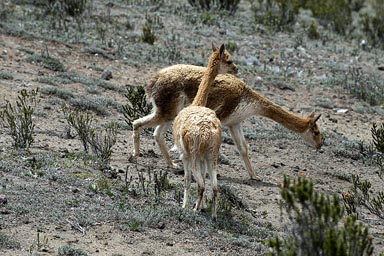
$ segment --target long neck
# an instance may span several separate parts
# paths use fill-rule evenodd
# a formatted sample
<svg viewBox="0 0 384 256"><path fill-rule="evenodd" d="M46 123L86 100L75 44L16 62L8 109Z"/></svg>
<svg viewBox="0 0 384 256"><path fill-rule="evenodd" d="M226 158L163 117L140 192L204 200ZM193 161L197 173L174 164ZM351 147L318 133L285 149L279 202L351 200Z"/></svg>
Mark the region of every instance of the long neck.
<svg viewBox="0 0 384 256"><path fill-rule="evenodd" d="M206 106L207 104L208 95L210 90L210 88L214 82L215 78L218 74L217 62L216 57L214 54L210 59L207 69L205 71L200 84L196 95L191 105L194 106Z"/></svg>
<svg viewBox="0 0 384 256"><path fill-rule="evenodd" d="M306 131L309 127L310 119L308 118L304 118L298 115L288 111L276 104L266 98L263 97L254 91L250 94L252 95L252 101L257 113L262 116L269 118L279 123L288 129L298 133L302 133Z"/></svg>

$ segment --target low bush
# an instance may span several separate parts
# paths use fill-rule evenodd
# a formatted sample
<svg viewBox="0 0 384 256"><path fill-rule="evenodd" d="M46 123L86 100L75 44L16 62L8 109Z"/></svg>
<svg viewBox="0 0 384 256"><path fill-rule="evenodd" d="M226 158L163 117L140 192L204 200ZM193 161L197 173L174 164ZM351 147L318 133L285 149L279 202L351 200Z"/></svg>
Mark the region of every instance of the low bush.
<svg viewBox="0 0 384 256"><path fill-rule="evenodd" d="M37 95L38 97L38 89L28 92L26 89L21 90L15 105L9 102L8 101L4 109L0 111L0 119L3 126L9 130L9 133L13 139L15 148L21 148L26 149L30 147L34 140L33 134L35 125L33 121L32 116L35 111L36 106L38 102Z"/></svg>
<svg viewBox="0 0 384 256"><path fill-rule="evenodd" d="M290 223L289 236L284 239L277 237L268 241L268 245L271 247L272 251L269 255L323 255L372 255L373 251L372 239L368 232L368 228L357 222L354 215L344 217L344 210L337 196L329 196L316 191L311 180L301 177L292 180L285 176L280 193L282 197L281 207L286 210ZM342 225L339 224L345 217Z"/></svg>
<svg viewBox="0 0 384 256"><path fill-rule="evenodd" d="M123 105L123 114L125 118L125 120L128 126L132 129L132 125L133 121L143 116L147 115L151 112L152 106L147 103L146 98L145 91L143 87L141 86L127 86L127 91L128 92L123 95L127 98L128 102L127 104Z"/></svg>
<svg viewBox="0 0 384 256"><path fill-rule="evenodd" d="M209 10L213 8L224 10L228 11L230 14L234 14L238 8L238 6L240 2L240 0L188 0L188 1L191 6L198 7L202 9Z"/></svg>

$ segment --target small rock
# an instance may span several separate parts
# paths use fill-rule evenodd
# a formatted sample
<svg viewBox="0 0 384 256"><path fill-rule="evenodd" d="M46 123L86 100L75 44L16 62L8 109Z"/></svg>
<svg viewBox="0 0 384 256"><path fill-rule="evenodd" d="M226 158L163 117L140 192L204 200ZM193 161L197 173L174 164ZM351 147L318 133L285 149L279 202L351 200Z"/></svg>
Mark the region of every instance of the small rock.
<svg viewBox="0 0 384 256"><path fill-rule="evenodd" d="M288 90L295 91L295 89L289 85L285 83L281 82L277 82L273 84L275 87L281 90Z"/></svg>
<svg viewBox="0 0 384 256"><path fill-rule="evenodd" d="M157 226L159 229L164 229L165 227L165 223L163 222L159 222Z"/></svg>
<svg viewBox="0 0 384 256"><path fill-rule="evenodd" d="M261 62L254 56L250 56L246 58L245 57L245 61L247 65L260 66L261 64Z"/></svg>
<svg viewBox="0 0 384 256"><path fill-rule="evenodd" d="M101 78L104 80L108 80L112 79L113 75L112 77L112 72L110 70L106 70L102 73Z"/></svg>
<svg viewBox="0 0 384 256"><path fill-rule="evenodd" d="M336 113L341 113L341 114L349 112L348 111L348 109L338 109L337 108Z"/></svg>
<svg viewBox="0 0 384 256"><path fill-rule="evenodd" d="M7 197L5 195L1 194L0 195L0 205L4 205L7 204Z"/></svg>
<svg viewBox="0 0 384 256"><path fill-rule="evenodd" d="M262 80L264 79L259 76L258 75L255 79L255 85L257 85L262 84L264 80Z"/></svg>

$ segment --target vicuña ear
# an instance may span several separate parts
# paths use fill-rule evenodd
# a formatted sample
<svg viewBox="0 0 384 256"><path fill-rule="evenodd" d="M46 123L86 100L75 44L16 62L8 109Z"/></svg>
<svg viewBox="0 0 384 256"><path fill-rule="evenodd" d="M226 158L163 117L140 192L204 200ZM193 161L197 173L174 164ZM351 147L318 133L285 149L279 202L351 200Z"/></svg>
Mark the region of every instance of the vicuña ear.
<svg viewBox="0 0 384 256"><path fill-rule="evenodd" d="M321 116L321 114L318 114L315 118L314 115L311 114L312 118L311 116L310 127L313 128L318 120Z"/></svg>
<svg viewBox="0 0 384 256"><path fill-rule="evenodd" d="M217 47L215 45L213 41L212 42L212 50L214 53L217 49Z"/></svg>
<svg viewBox="0 0 384 256"><path fill-rule="evenodd" d="M223 43L220 48L219 55L220 53L220 58L222 58L224 56L225 46Z"/></svg>
<svg viewBox="0 0 384 256"><path fill-rule="evenodd" d="M321 116L321 114L317 114L319 115L315 118L314 119L314 123L318 122L317 121Z"/></svg>

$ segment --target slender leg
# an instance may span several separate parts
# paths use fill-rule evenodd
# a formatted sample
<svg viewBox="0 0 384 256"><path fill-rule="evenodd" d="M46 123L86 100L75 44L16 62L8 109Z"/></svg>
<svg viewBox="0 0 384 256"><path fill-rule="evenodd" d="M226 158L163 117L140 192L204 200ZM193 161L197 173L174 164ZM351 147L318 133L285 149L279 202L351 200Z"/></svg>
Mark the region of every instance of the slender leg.
<svg viewBox="0 0 384 256"><path fill-rule="evenodd" d="M190 159L188 159L183 155L181 155L184 167L184 194L183 203L182 207L185 208L188 202L190 188L191 182L191 172Z"/></svg>
<svg viewBox="0 0 384 256"><path fill-rule="evenodd" d="M202 202L204 194L205 186L204 178L200 169L200 166L196 167L201 163L197 163L196 166L193 162L194 168L192 171L194 175L194 177L198 186L198 196L194 210L194 211L201 210Z"/></svg>
<svg viewBox="0 0 384 256"><path fill-rule="evenodd" d="M172 122L165 122L167 123L163 123L157 126L154 133L154 137L157 144L168 166L175 168L177 168L177 166L171 159L169 155L168 150L165 139L165 134L167 131L171 123Z"/></svg>
<svg viewBox="0 0 384 256"><path fill-rule="evenodd" d="M212 210L211 208L212 216L212 220L215 221L216 221L217 217L217 207L218 193L218 189L217 174L216 167L211 161L208 165L208 172L210 179L213 192L212 197Z"/></svg>
<svg viewBox="0 0 384 256"><path fill-rule="evenodd" d="M232 126L228 126L232 138L233 138L235 145L236 145L243 160L246 168L252 180L253 179L260 180L260 177L257 176L253 168L249 159L248 152L248 146L243 133L241 124L237 124Z"/></svg>
<svg viewBox="0 0 384 256"><path fill-rule="evenodd" d="M152 113L148 115L138 119L133 122L133 132L132 136L134 141L134 147L133 156L136 157L140 155L140 133L143 129L151 127L153 127L162 123L161 119L156 113Z"/></svg>

